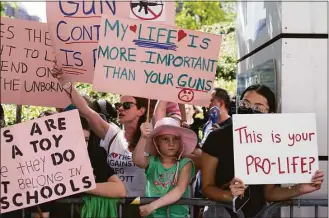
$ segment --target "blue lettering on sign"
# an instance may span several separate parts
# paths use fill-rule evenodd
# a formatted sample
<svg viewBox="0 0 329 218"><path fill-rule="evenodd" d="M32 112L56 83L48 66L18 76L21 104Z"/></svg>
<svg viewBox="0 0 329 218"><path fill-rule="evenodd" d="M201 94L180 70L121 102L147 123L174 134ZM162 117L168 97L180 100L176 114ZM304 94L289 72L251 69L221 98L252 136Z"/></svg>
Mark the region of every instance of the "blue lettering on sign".
<svg viewBox="0 0 329 218"><path fill-rule="evenodd" d="M172 73L163 74L165 75L161 76L161 73L157 73L152 70L149 72L145 70L144 71L146 78L146 79L145 83L149 83L165 85L171 84L173 87L173 81L172 83L173 75Z"/></svg>
<svg viewBox="0 0 329 218"><path fill-rule="evenodd" d="M60 10L63 15L67 16L67 17L76 15L79 11L79 8L83 14L86 15L100 15L106 12L110 11L114 16L116 13L116 2L115 0L111 1L103 0L96 0L98 1L92 0L94 1L58 1L59 7ZM104 8L104 3L106 8L105 10Z"/></svg>
<svg viewBox="0 0 329 218"><path fill-rule="evenodd" d="M109 70L112 70L113 75L112 78L114 79L127 80L131 80L135 81L136 75L136 74L135 70L128 69L119 67L109 66L104 65L103 67L106 68L106 79L108 79L109 75Z"/></svg>
<svg viewBox="0 0 329 218"><path fill-rule="evenodd" d="M182 87L183 88L188 88L193 89L197 91L210 91L212 82L213 81L199 78L195 78L191 77L187 74L182 74L178 77L177 82L178 86Z"/></svg>
<svg viewBox="0 0 329 218"><path fill-rule="evenodd" d="M83 66L83 61L81 57L81 52L76 52L72 50L62 49L60 49L60 51L65 53L66 61L63 66L73 66L73 65L70 60L73 59L74 61L74 65L79 67ZM71 57L72 54L72 59Z"/></svg>
<svg viewBox="0 0 329 218"><path fill-rule="evenodd" d="M62 20L58 22L56 29L57 38L63 42L86 40L93 41L98 41L99 39L99 32L100 24L96 24L87 27L83 25L81 26L74 26L71 30L69 36L64 37L61 33L61 27L63 26L65 30L65 25L67 25L67 22Z"/></svg>
<svg viewBox="0 0 329 218"><path fill-rule="evenodd" d="M116 30L116 34L118 39L120 35L120 31L121 29L123 33L121 37L121 41L123 41L125 35L128 28L128 25L124 25L119 23L119 20L116 20L114 24L112 25L109 21L107 18L105 21L104 38L107 34L108 30L108 28L112 31Z"/></svg>

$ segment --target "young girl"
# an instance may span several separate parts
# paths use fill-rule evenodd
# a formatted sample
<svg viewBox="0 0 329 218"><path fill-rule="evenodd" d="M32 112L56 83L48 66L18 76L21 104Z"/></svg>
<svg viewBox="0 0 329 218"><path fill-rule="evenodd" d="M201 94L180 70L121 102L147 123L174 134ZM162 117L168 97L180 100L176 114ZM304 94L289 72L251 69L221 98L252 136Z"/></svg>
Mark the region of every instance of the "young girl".
<svg viewBox="0 0 329 218"><path fill-rule="evenodd" d="M145 192L145 197L161 197L151 203L140 207L140 212L141 216L156 217L167 217L167 207L169 204L169 211L170 217L187 217L189 212L188 206L182 205L170 205L177 201L182 197L189 197L189 193L188 186L194 176L195 169L191 159L183 157L192 153L197 143L197 136L193 131L179 126L180 122L172 118L166 117L157 121L153 130L150 124L144 122L141 126L142 136L135 149L133 155L133 161L139 168L144 168L147 180ZM145 158L144 151L151 155Z"/></svg>

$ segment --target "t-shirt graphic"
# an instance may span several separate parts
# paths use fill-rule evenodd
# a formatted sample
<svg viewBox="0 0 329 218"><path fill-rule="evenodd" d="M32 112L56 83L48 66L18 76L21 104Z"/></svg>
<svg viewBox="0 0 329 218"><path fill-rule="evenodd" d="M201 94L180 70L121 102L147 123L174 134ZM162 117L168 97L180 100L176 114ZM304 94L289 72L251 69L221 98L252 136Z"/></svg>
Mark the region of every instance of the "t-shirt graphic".
<svg viewBox="0 0 329 218"><path fill-rule="evenodd" d="M127 191L128 197L144 196L145 185L146 181L145 174L144 175L145 170L137 167L133 162L132 157L132 153L128 149L128 143L124 136L124 131L119 129L115 124L111 123L111 127L107 133L105 139L101 141L101 146L108 152L107 161L110 166L115 172L118 176L125 184ZM108 147L110 140L115 137L110 147Z"/></svg>
<svg viewBox="0 0 329 218"><path fill-rule="evenodd" d="M177 164L175 164L169 169L164 168L158 156L150 156L149 161L149 165L145 172L147 180L145 192L145 197L161 197L168 193L175 187L173 183L174 181L174 175L176 170ZM188 206L184 205L170 205L169 207L170 217L187 217L189 210ZM147 217L167 217L167 207L163 207L158 209ZM180 162L180 164L178 172L180 172L185 165L190 161L193 163L189 158L183 158ZM188 187L187 187L182 197L187 198L192 196ZM194 177L195 169L192 163L191 176L190 181Z"/></svg>

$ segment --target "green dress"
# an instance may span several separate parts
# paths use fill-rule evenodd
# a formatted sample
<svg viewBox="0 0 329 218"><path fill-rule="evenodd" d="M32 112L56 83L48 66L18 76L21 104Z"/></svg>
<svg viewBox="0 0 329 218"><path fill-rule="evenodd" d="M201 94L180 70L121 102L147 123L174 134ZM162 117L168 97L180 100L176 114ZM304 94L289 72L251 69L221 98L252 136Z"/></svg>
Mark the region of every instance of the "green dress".
<svg viewBox="0 0 329 218"><path fill-rule="evenodd" d="M149 156L149 166L145 171L147 182L146 181L145 197L161 197L165 195L171 191L175 186L173 185L174 175L176 170L177 162L171 168L167 169L164 168L158 156ZM167 217L167 209L169 206L170 217L188 217L189 209L187 205L171 205L166 207L160 208L153 212L148 218L159 217ZM179 173L185 165L190 161L192 164L190 182L194 176L195 172L194 164L191 159L187 158L180 159L179 169ZM188 187L187 187L182 197L187 198L192 196Z"/></svg>

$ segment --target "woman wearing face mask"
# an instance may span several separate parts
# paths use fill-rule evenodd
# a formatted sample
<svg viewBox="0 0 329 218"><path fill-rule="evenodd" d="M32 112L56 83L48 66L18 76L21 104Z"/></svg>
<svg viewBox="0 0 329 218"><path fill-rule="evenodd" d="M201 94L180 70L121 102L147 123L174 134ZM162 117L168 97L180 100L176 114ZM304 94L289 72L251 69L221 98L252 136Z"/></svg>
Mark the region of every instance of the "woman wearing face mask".
<svg viewBox="0 0 329 218"><path fill-rule="evenodd" d="M113 123L109 123L102 119L100 115L89 107L87 103L83 98L76 90L73 85L63 73L61 68L55 64L52 73L53 77L57 78L70 98L74 105L85 118L87 118L91 125L92 130L96 135L102 139L101 145L106 151L108 156L107 161L110 166L124 183L127 190L127 197L138 196L144 196L144 190L146 181L144 173L144 169L141 169L134 165L132 161L132 151L134 150L141 135L140 125L146 121L146 113L148 101L147 99L130 96L121 96L120 101L117 105L119 122L123 125L123 130ZM137 206L135 211L130 208L128 209L124 209L123 214L124 217L137 217L132 214L138 214L139 212ZM131 215L127 214L126 211L131 212Z"/></svg>
<svg viewBox="0 0 329 218"><path fill-rule="evenodd" d="M231 203L234 197L243 195L246 187L240 179L234 177L233 129L231 124L214 131L209 135L203 147L203 153L201 158L202 166L202 189L204 196L210 199L223 202ZM265 202L281 201L285 200L315 191L320 188L323 181L323 171L318 171L314 176L311 184L301 184L296 186L283 188L272 185L250 185L250 200L246 203L242 209L245 217L255 217L267 203ZM253 114L276 113L276 106L275 95L267 86L261 85L252 85L242 93L238 110L238 114ZM235 218L236 214L228 210L222 210L218 208L206 208L204 217L218 217L222 216Z"/></svg>

